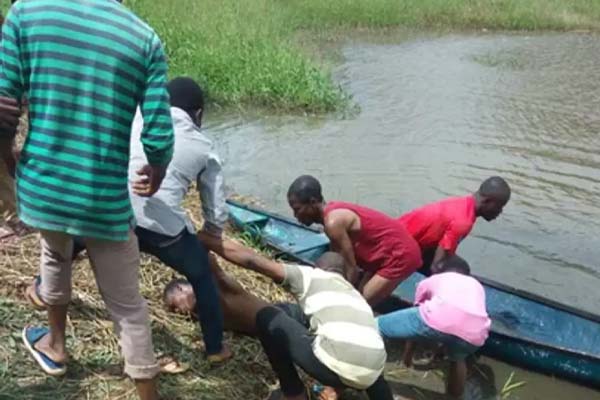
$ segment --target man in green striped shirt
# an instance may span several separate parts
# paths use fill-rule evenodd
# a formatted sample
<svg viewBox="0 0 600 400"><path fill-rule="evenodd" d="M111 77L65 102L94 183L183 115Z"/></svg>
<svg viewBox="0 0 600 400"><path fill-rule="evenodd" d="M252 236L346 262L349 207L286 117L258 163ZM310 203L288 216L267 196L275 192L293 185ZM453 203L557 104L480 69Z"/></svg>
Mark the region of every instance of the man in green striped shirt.
<svg viewBox="0 0 600 400"><path fill-rule="evenodd" d="M139 103L145 123L141 138L149 165L142 168L139 195L151 196L158 188L172 155L174 141L166 85L166 61L161 43L154 31L118 2L113 0L29 0L16 2L9 12L4 25L1 52L0 95L19 100L25 93L29 101L29 133L16 169L18 213L23 222L41 231L41 298L48 306L49 328L26 327L23 333L24 343L38 363L48 374L59 375L66 371L65 327L67 308L71 292L71 254L74 235L84 237L99 288L116 327L125 361L125 372L135 380L141 399L157 399L154 377L159 372L153 352L146 302L139 293L139 255L137 243L131 229L134 222L129 198L127 177L131 123ZM10 135L10 129L4 129L0 135Z"/></svg>

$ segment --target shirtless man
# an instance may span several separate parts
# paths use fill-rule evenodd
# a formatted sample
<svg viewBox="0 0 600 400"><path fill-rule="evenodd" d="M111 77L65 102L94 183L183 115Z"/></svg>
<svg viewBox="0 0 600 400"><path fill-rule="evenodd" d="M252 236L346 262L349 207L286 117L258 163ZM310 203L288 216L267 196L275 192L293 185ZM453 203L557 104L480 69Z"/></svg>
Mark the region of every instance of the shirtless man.
<svg viewBox="0 0 600 400"><path fill-rule="evenodd" d="M288 202L299 222L307 226L316 223L324 225L325 232L331 243L331 249L342 254L346 264L346 280L357 286L369 304L374 307L390 295L398 284L418 269L422 263L419 246L403 225L396 220L378 211L347 202L325 202L319 181L310 175L303 175L296 179L291 185L288 191ZM359 282L359 267L366 273Z"/></svg>
<svg viewBox="0 0 600 400"><path fill-rule="evenodd" d="M467 196L450 198L426 205L402 215L398 220L416 240L421 248L423 260L423 267L418 271L431 276L431 267L439 263L456 252L458 245L471 231L478 217L482 218L489 222L494 220L502 213L503 209L510 199L511 190L507 182L501 177L496 176L486 179L475 193Z"/></svg>
<svg viewBox="0 0 600 400"><path fill-rule="evenodd" d="M224 329L251 336L256 336L256 315L261 309L271 304L247 291L234 279L225 272L219 265L215 256L210 254L210 266L217 285L224 318ZM191 284L186 279L174 279L165 286L163 297L166 307L171 311L184 314L190 314L197 318L196 311L196 298ZM285 303L277 306L285 308ZM203 233L198 233L199 237L203 237Z"/></svg>
<svg viewBox="0 0 600 400"><path fill-rule="evenodd" d="M297 304L290 305L285 309L269 306L259 309L255 319L257 335L273 369L279 380L280 388L269 395L268 400L308 400L308 395L295 367L299 367L310 376L326 386L334 388L331 393L321 394L321 399L336 399L339 391L345 387L366 391L369 400L393 400L392 393L383 376L383 369L387 355L372 310L362 296L343 278L344 260L338 253L329 252L322 255L316 262L317 268L279 262L266 258L235 242L200 233L201 239L206 247L234 264L257 272L270 278L285 289L297 300Z"/></svg>

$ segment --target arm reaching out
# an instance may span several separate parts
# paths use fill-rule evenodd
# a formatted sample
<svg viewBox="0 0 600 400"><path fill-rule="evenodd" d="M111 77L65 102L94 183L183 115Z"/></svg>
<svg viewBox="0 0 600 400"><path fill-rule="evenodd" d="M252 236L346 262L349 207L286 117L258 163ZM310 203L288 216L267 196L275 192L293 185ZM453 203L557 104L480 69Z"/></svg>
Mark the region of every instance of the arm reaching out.
<svg viewBox="0 0 600 400"><path fill-rule="evenodd" d="M455 254L461 239L468 235L472 226L473 225L468 225L452 222L448 227L439 243L431 264L431 270L434 271L436 266L446 258L451 255Z"/></svg>
<svg viewBox="0 0 600 400"><path fill-rule="evenodd" d="M435 252L433 260L432 260L430 269L432 272L436 270L436 266L445 259L448 255L448 251L446 251L443 247L439 246L438 246Z"/></svg>
<svg viewBox="0 0 600 400"><path fill-rule="evenodd" d="M199 240L210 250L214 252L230 262L240 266L244 268L252 270L273 279L273 281L279 284L283 282L285 277L285 271L283 265L275 261L269 259L238 243L231 240L215 236L206 232L198 232L197 235Z"/></svg>
<svg viewBox="0 0 600 400"><path fill-rule="evenodd" d="M356 216L350 212L343 212L346 210L335 210L329 214L324 222L325 232L331 243L331 250L341 254L345 261L345 272L346 278L351 284L355 285L358 281L359 273L356 261L353 247L349 232Z"/></svg>

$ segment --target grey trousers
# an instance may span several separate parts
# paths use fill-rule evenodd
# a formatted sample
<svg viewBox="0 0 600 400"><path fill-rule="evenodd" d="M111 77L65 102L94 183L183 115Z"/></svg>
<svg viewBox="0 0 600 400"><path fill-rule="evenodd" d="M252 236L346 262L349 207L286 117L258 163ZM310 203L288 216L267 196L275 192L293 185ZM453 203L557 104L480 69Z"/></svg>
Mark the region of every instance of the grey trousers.
<svg viewBox="0 0 600 400"><path fill-rule="evenodd" d="M130 231L129 240L120 242L88 238L83 239L86 246L99 291L111 316L125 361L125 373L133 379L150 379L158 374L159 368L154 354L147 305L139 290L139 255L138 242L134 233ZM50 305L67 305L71 298L71 288L73 237L65 233L52 231L41 231L41 278L40 294L43 301Z"/></svg>

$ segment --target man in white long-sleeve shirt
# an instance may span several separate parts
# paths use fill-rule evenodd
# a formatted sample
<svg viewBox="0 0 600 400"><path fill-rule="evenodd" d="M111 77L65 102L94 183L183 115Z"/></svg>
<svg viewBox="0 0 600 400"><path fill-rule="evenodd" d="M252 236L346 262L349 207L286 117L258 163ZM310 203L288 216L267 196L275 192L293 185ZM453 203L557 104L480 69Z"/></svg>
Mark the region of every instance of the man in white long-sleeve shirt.
<svg viewBox="0 0 600 400"><path fill-rule="evenodd" d="M231 352L223 343L223 315L216 285L209 265L208 252L195 234L194 225L182 205L184 199L192 185L196 181L201 201L204 220L203 232L219 238L229 215L225 201L224 186L220 160L213 150L211 141L200 132L204 103L202 90L195 81L181 76L169 82L167 87L170 96L171 114L175 136L174 154L160 188L152 197L140 197L133 192L137 185L145 185L138 172L148 163L140 139L144 123L142 115L138 112L132 125L129 171L130 195L136 221L136 233L141 251L155 256L167 265L184 275L191 285L195 294L194 308L199 318L208 359L211 363L220 363L231 357ZM39 296L40 277L36 277L35 282L27 289L27 296L37 307L45 307ZM84 245L75 239L74 256L84 249Z"/></svg>
<svg viewBox="0 0 600 400"><path fill-rule="evenodd" d="M154 255L167 265L184 275L193 287L196 299L196 308L202 330L208 361L219 363L230 357L232 352L223 344L223 316L216 286L209 265L208 252L196 236L194 226L182 205L184 198L195 181L200 195L204 220L203 232L220 237L228 215L220 160L213 151L211 141L200 132L204 103L202 90L195 81L189 78L181 77L171 80L168 85L175 136L175 147L173 157L159 191L151 198L139 197L131 190L131 199L136 219L136 229L141 251ZM137 171L147 163L142 147L135 138L140 135L143 125L142 115L137 115L133 123L129 172L133 190L139 178Z"/></svg>

